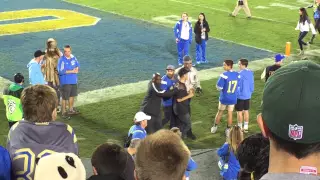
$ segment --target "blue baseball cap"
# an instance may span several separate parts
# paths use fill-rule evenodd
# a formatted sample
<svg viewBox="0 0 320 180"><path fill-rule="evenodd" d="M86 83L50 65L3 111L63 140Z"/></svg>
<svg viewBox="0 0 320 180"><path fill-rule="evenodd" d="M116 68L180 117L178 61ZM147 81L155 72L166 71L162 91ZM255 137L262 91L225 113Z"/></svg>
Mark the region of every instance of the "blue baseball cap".
<svg viewBox="0 0 320 180"><path fill-rule="evenodd" d="M285 56L281 54L276 54L274 58L275 58L275 62L279 62L285 58Z"/></svg>

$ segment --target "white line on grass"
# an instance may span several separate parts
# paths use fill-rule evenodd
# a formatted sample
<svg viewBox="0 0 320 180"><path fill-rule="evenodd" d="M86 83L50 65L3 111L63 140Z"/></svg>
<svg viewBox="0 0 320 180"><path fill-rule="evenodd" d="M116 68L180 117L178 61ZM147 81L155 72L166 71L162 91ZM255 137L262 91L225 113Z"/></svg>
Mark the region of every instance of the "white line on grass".
<svg viewBox="0 0 320 180"><path fill-rule="evenodd" d="M200 5L195 4L182 1L176 0L169 0L169 1L178 3L185 4L198 7L205 8L213 10L222 12L231 13L232 11L220 9L221 8L216 8ZM264 20L267 21L275 22L283 24L290 24L290 25L293 23L290 23L282 21L275 20L261 17L256 16L252 16L253 18L258 19Z"/></svg>
<svg viewBox="0 0 320 180"><path fill-rule="evenodd" d="M173 28L173 27L167 24L163 24L148 20L136 18L129 16L121 14L116 12L103 10L104 9L99 9L91 6L80 4L75 3L64 0L62 0L63 2L68 3L75 5L89 8L94 9L99 11L113 14L124 17L140 21L146 22L151 24L155 24L161 26L169 28ZM228 42L241 45L244 46L261 50L274 53L273 51L267 49L255 47L253 46L241 43L239 43L229 40L221 39L216 37L210 36L211 37L215 39L222 40L220 41Z"/></svg>

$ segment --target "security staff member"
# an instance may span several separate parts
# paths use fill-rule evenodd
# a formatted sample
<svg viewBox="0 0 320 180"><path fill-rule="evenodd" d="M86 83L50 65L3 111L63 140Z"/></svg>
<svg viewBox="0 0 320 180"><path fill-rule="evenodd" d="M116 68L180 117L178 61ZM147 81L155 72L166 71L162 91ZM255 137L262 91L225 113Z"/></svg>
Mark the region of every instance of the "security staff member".
<svg viewBox="0 0 320 180"><path fill-rule="evenodd" d="M22 105L20 100L21 94L24 88L23 89L24 80L24 76L20 73L18 73L14 75L14 83L5 89L3 93L4 103L6 107L6 116L8 120L9 125L9 129L10 128L17 122L23 119L23 114Z"/></svg>

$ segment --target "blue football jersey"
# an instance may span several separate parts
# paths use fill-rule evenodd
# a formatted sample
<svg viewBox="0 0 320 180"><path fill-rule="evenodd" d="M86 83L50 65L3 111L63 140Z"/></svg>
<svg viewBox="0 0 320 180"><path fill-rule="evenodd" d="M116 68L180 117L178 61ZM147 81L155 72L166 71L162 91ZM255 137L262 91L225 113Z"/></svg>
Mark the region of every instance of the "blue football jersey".
<svg viewBox="0 0 320 180"><path fill-rule="evenodd" d="M230 71L225 71L225 72L221 74L219 78L216 86L220 91L220 95L219 99L221 103L221 104L228 105L233 105L237 103L237 94L239 83L240 76L238 72Z"/></svg>

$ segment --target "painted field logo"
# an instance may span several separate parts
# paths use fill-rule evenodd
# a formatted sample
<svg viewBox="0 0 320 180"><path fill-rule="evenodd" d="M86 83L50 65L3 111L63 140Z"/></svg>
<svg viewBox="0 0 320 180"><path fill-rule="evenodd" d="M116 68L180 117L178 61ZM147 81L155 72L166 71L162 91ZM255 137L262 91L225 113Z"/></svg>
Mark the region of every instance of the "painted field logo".
<svg viewBox="0 0 320 180"><path fill-rule="evenodd" d="M303 135L303 126L298 126L297 124L293 125L289 124L289 137L295 140L302 139Z"/></svg>
<svg viewBox="0 0 320 180"><path fill-rule="evenodd" d="M100 20L100 18L95 17L81 13L69 10L59 9L27 9L29 10L12 11L4 12L0 12L0 36L8 35L21 34L35 32L49 31L63 29L96 25ZM40 18L42 20L36 20Z"/></svg>

